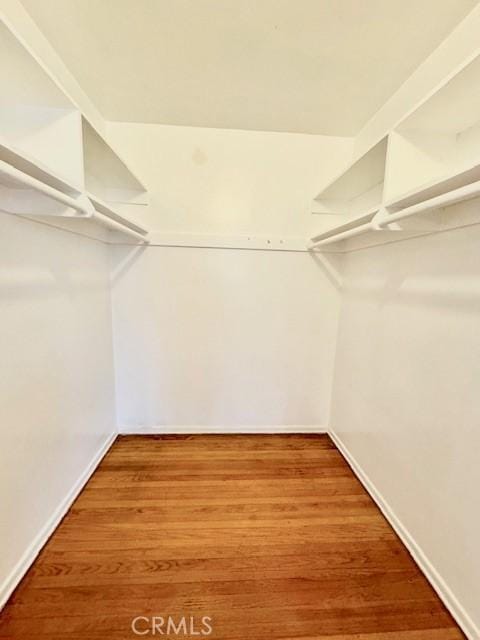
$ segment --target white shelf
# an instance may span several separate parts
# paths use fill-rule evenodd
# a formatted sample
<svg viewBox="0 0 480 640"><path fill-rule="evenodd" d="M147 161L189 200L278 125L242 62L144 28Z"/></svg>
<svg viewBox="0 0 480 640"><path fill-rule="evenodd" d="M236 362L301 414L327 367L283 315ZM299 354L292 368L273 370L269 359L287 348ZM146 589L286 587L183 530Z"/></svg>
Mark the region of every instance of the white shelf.
<svg viewBox="0 0 480 640"><path fill-rule="evenodd" d="M474 183L480 179L480 162L462 169L457 169L436 179L432 180L395 197L385 203L385 207L395 209L407 207L411 206L440 195L446 194L463 186Z"/></svg>
<svg viewBox="0 0 480 640"><path fill-rule="evenodd" d="M87 190L104 201L120 203L144 205L148 204L148 196L146 188L126 164L101 135L86 119L82 117L83 152L85 176L85 185Z"/></svg>
<svg viewBox="0 0 480 640"><path fill-rule="evenodd" d="M147 203L146 189L125 163L85 118L42 64L0 19L0 56L2 63L0 70L0 210L22 216L109 242L127 234L136 242L147 242L147 230L128 216L119 213L110 202Z"/></svg>
<svg viewBox="0 0 480 640"><path fill-rule="evenodd" d="M362 156L354 161L351 165L332 181L317 195L313 203L312 212L317 214L342 216L342 218L353 218L364 215L380 205L382 200L386 158L387 138L384 138Z"/></svg>
<svg viewBox="0 0 480 640"><path fill-rule="evenodd" d="M480 179L480 92L478 88L480 80L480 55L463 68L400 123L390 137L385 195L388 206L409 206L469 184Z"/></svg>
<svg viewBox="0 0 480 640"><path fill-rule="evenodd" d="M455 75L446 81L388 134L388 152L383 156L385 138L362 157L326 188L316 199L322 201L323 213L345 211L341 223L322 230L312 240L313 248L362 235L370 231L385 230L385 234L376 234L381 242L416 234L445 231L461 226L480 223L480 216L476 201L461 207L455 206L480 197L480 55L459 69ZM384 166L383 195L373 216L352 213L364 193L370 193L367 188L374 188L382 168L382 157L386 159Z"/></svg>
<svg viewBox="0 0 480 640"><path fill-rule="evenodd" d="M83 162L81 148L81 127L80 114L74 105L37 60L6 26L4 22L0 21L0 58L2 62L0 69L0 135L4 144L15 149L55 172L64 176L70 183L83 184Z"/></svg>
<svg viewBox="0 0 480 640"><path fill-rule="evenodd" d="M92 194L87 193L88 198L92 204L95 210L103 218L99 218L100 221L106 218L114 224L110 225L116 230L121 230L120 227L123 227L132 231L140 236L146 237L148 233L148 230L127 216L116 211L113 207Z"/></svg>
<svg viewBox="0 0 480 640"><path fill-rule="evenodd" d="M75 196L81 194L82 190L80 186L74 185L63 176L59 174L45 165L39 160L30 156L25 152L15 147L0 136L0 160L7 163L20 171L61 192Z"/></svg>
<svg viewBox="0 0 480 640"><path fill-rule="evenodd" d="M92 214L93 208L87 201L82 189L26 153L14 147L5 140L0 138L0 209L9 213L22 215L64 217L77 216L87 216Z"/></svg>
<svg viewBox="0 0 480 640"><path fill-rule="evenodd" d="M20 215L39 220L50 220L52 225L65 229L78 229L79 220L85 229L85 222L88 226L86 235L107 241L111 240L103 234L98 235L94 230L98 225L134 238L136 242L146 243L148 231L129 217L119 213L111 206L93 195L74 187L61 178L5 145L0 145L0 210L11 214Z"/></svg>
<svg viewBox="0 0 480 640"><path fill-rule="evenodd" d="M331 241L338 241L344 238L344 233L360 229L364 229L366 224L370 223L378 212L378 208L374 208L369 212L360 215L348 220L348 221L330 228L328 230L321 232L310 240L315 244L332 239ZM332 240L338 237L338 240Z"/></svg>
<svg viewBox="0 0 480 640"><path fill-rule="evenodd" d="M76 216L88 217L93 214L93 207L83 194L71 190L65 192L25 172L3 160L0 160L0 210L10 213L22 215L36 215L60 217Z"/></svg>

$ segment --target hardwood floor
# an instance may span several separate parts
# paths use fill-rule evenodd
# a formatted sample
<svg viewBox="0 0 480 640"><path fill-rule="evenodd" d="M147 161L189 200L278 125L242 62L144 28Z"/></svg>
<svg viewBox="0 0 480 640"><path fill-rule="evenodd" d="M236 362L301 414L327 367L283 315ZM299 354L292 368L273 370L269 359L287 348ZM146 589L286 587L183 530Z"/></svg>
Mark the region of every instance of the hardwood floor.
<svg viewBox="0 0 480 640"><path fill-rule="evenodd" d="M136 623L140 632L146 631L153 616L164 617L164 624L180 625L180 637L250 640L278 639L321 640L456 640L464 637L386 521L327 436L301 435L247 436L147 436L119 437L1 614L0 639L96 640L153 637L151 632L136 636L131 627L132 619L142 616ZM191 635L209 629L200 622L203 616L211 617L211 636ZM157 620L157 636L172 630Z"/></svg>

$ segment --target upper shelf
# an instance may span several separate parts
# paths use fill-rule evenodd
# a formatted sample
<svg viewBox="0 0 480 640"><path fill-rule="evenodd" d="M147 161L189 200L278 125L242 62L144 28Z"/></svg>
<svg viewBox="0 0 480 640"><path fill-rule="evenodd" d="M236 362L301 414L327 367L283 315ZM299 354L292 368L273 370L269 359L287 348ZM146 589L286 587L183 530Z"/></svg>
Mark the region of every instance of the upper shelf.
<svg viewBox="0 0 480 640"><path fill-rule="evenodd" d="M313 213L332 215L339 215L348 219L365 214L381 204L382 198L387 146L387 138L384 138L362 156L354 161L350 166L324 188L316 197L313 203Z"/></svg>
<svg viewBox="0 0 480 640"><path fill-rule="evenodd" d="M82 117L83 159L84 157L85 185L87 190L104 200L111 202L147 205L148 201L148 194L146 188L126 164L101 135L92 126L86 119Z"/></svg>
<svg viewBox="0 0 480 640"><path fill-rule="evenodd" d="M312 239L313 245L318 246L348 239L371 231L375 233L382 229L389 231L415 233L454 228L466 223L479 223L479 215L476 206L466 208L453 206L480 196L480 55L459 69L456 74L443 83L388 134L388 153L383 154L385 138L363 156L317 197L322 199L333 194L335 203L349 203L358 199L356 184L367 186L374 184L382 170L382 157L384 171L383 194L378 205L378 212L368 222L368 216L359 214L326 229L320 227L319 234ZM443 216L438 215L438 210L446 210Z"/></svg>
<svg viewBox="0 0 480 640"><path fill-rule="evenodd" d="M58 179L44 168L40 170L35 164L3 146L0 149L0 210L12 214L60 220L62 228L68 228L68 222L81 220L89 223L90 233L83 233L91 236L92 228L94 233L93 237L99 237L95 232L95 223L110 230L133 236L136 241L147 242L148 231L128 216L119 213L106 203L91 194L87 194ZM13 160L17 166L2 159L1 149L8 149L3 156ZM100 239L108 239L102 233Z"/></svg>
<svg viewBox="0 0 480 640"><path fill-rule="evenodd" d="M391 134L385 191L385 199L387 206L397 207L410 206L426 199L438 196L480 179L480 94L478 87L480 80L480 55L462 69L401 122Z"/></svg>
<svg viewBox="0 0 480 640"><path fill-rule="evenodd" d="M16 169L59 191L72 195L79 195L82 190L80 186L72 185L65 176L60 175L37 159L32 157L27 153L22 151L11 144L0 136L0 160L10 165Z"/></svg>
<svg viewBox="0 0 480 640"><path fill-rule="evenodd" d="M57 183L54 177L50 180L42 180L0 159L0 208L6 212L23 215L64 216L81 216L89 217L93 212L93 208L85 197L71 188L61 190L62 185ZM25 163L24 169L28 169L28 165ZM42 172L42 177L46 175Z"/></svg>
<svg viewBox="0 0 480 640"><path fill-rule="evenodd" d="M133 220L131 216L118 213L111 203L147 204L147 195L145 187L99 132L92 126L40 62L0 18L0 55L2 62L0 69L0 209L11 213L52 220L51 224L64 228L71 224L77 230L80 225L88 225L88 235L98 236L95 232L99 226L122 232L144 241L148 231Z"/></svg>
<svg viewBox="0 0 480 640"><path fill-rule="evenodd" d="M480 158L478 162L473 162L461 168L454 169L408 190L400 194L395 195L385 202L385 207L392 209L398 209L411 206L432 198L446 194L463 186L476 182L480 180Z"/></svg>
<svg viewBox="0 0 480 640"><path fill-rule="evenodd" d="M7 145L30 157L36 162L50 168L53 172L63 176L70 182L79 185L83 184L83 163L81 155L81 145L80 116L74 105L46 71L0 19L0 58L3 62L0 66L0 135ZM57 144L61 138L63 144Z"/></svg>
<svg viewBox="0 0 480 640"><path fill-rule="evenodd" d="M330 238L340 234L342 238L353 234L355 229L364 229L371 221L379 210L382 204L387 148L387 138L385 137L378 143L355 161L320 192L314 200L312 213L321 214L321 223L318 234L314 238L315 242L330 243Z"/></svg>

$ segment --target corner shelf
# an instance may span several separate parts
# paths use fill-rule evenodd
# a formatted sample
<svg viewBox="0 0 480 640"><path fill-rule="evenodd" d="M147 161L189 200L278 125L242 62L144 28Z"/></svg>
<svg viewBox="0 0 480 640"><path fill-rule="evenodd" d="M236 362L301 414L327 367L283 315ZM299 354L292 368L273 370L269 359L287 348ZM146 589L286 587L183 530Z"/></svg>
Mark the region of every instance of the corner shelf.
<svg viewBox="0 0 480 640"><path fill-rule="evenodd" d="M314 199L312 213L326 215L333 215L345 218L352 218L366 214L374 208L380 206L382 200L387 148L387 139L386 137L355 161L345 170L325 187Z"/></svg>
<svg viewBox="0 0 480 640"><path fill-rule="evenodd" d="M116 231L127 233L145 241L149 231L134 221L128 216L119 213L110 205L93 195L87 192L87 196L94 208L96 215L94 214L95 219Z"/></svg>
<svg viewBox="0 0 480 640"><path fill-rule="evenodd" d="M86 118L82 117L83 156L85 177L85 186L88 191L103 200L118 203L148 205L148 196L147 189L116 152L112 148L101 134L90 124Z"/></svg>
<svg viewBox="0 0 480 640"><path fill-rule="evenodd" d="M331 182L318 194L313 202L312 213L321 215L323 223L318 234L310 241L315 245L329 244L361 233L366 230L382 205L388 139L385 137L356 160Z"/></svg>

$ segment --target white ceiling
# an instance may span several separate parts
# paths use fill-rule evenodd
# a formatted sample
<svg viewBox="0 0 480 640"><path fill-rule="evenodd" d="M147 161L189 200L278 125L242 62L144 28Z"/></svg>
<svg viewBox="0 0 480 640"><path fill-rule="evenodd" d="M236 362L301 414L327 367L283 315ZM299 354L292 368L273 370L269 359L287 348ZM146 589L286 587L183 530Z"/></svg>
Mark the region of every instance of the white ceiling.
<svg viewBox="0 0 480 640"><path fill-rule="evenodd" d="M22 0L23 4L102 113L107 119L210 127L352 135L359 129L468 12L478 0Z"/></svg>

